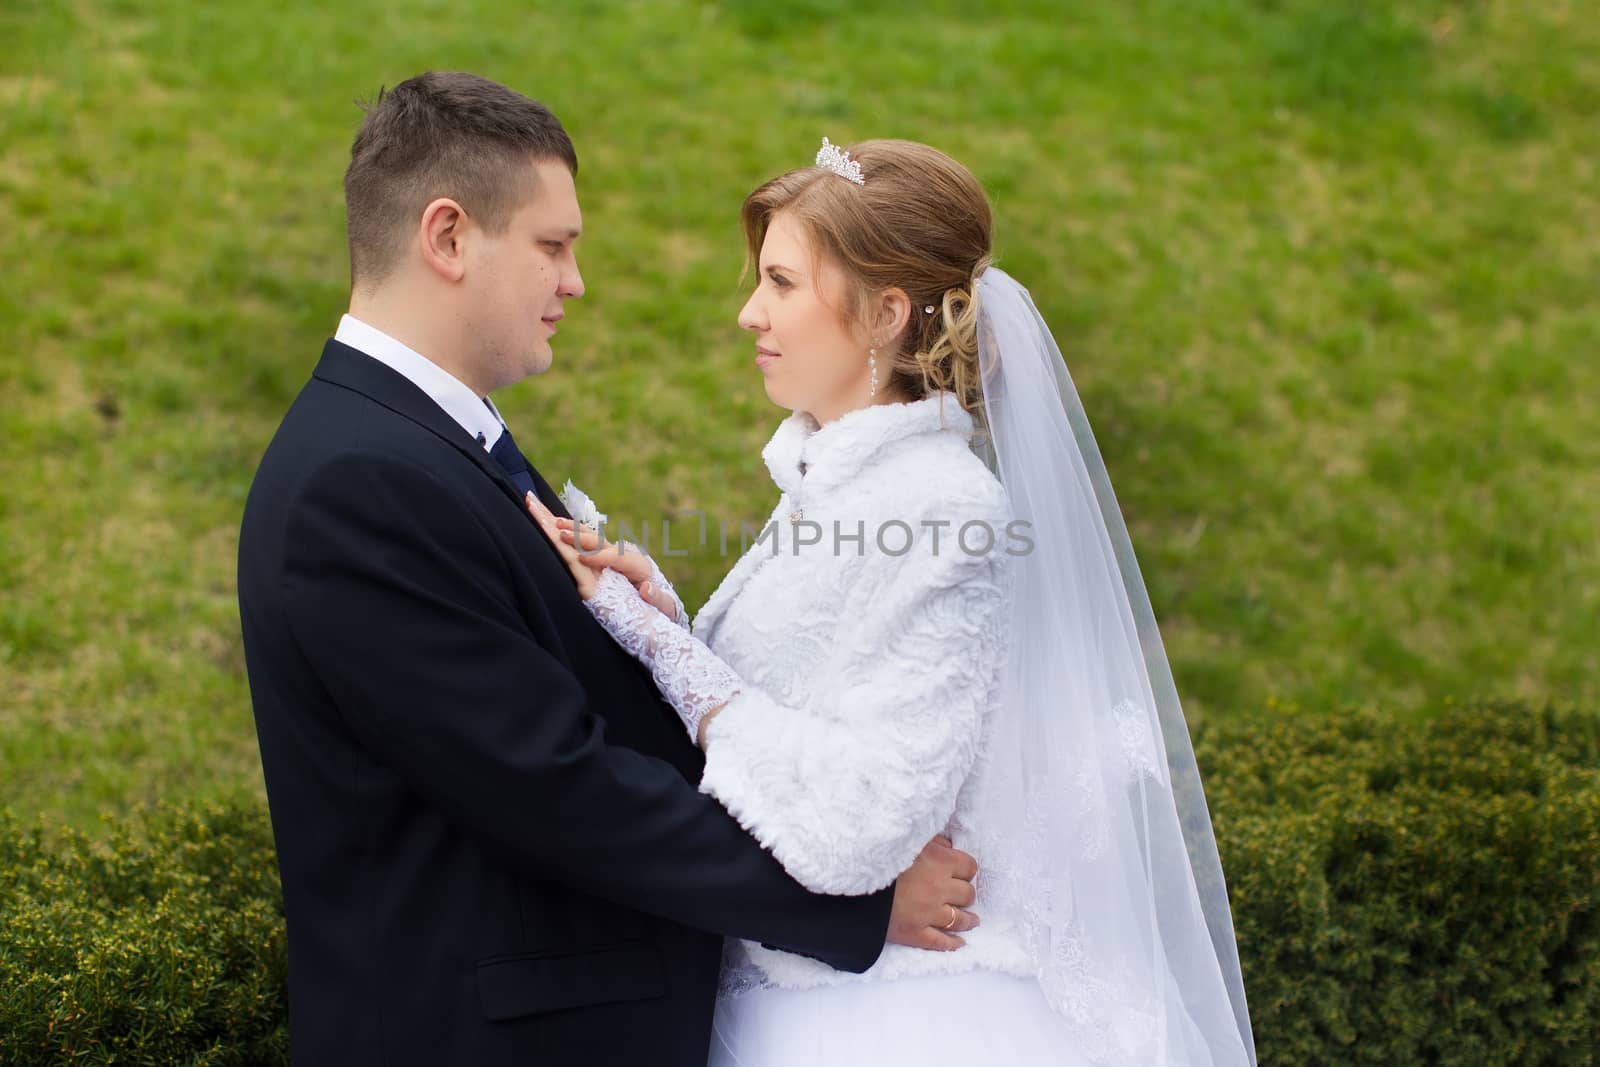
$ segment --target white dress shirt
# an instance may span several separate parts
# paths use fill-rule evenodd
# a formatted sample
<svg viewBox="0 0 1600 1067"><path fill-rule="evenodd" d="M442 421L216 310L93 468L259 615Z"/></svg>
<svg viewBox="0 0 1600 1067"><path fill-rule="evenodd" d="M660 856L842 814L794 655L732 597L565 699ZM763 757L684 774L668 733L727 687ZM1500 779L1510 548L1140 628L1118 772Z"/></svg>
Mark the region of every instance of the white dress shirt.
<svg viewBox="0 0 1600 1067"><path fill-rule="evenodd" d="M341 319L334 339L359 351L395 370L425 393L488 451L495 445L504 429L504 421L488 397L480 398L472 389L438 365L384 332L346 313Z"/></svg>

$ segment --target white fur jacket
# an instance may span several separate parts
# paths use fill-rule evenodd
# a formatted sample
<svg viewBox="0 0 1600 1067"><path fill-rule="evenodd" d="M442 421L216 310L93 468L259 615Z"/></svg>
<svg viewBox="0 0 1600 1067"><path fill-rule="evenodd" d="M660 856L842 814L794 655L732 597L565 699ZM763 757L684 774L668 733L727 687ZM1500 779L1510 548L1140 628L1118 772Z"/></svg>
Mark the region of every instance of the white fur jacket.
<svg viewBox="0 0 1600 1067"><path fill-rule="evenodd" d="M948 830L982 861L980 844L962 839L963 785L973 771L1000 673L1011 540L1007 499L1000 484L968 446L974 423L947 393L911 403L864 407L822 428L800 413L783 421L762 454L782 494L763 536L743 555L695 619L692 633L716 655L673 655L651 667L693 731L692 716L673 692L689 679L703 710L737 692L707 728L707 756L701 791L713 796L804 885L816 892L860 895L889 885L936 833ZM942 954L890 945L865 979L955 971L981 966L1029 973L1022 945L986 919L962 951ZM744 952L774 985L804 987L855 979L808 958L746 943Z"/></svg>

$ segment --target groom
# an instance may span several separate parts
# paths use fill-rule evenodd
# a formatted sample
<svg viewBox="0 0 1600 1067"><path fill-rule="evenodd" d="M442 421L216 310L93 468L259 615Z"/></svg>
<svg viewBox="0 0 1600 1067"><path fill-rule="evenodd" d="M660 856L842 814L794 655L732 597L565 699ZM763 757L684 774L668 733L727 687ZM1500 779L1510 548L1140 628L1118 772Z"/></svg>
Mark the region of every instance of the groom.
<svg viewBox="0 0 1600 1067"><path fill-rule="evenodd" d="M487 394L547 369L564 304L585 291L572 247L581 230L574 147L544 106L475 75L428 73L379 95L356 138L345 183L353 289L348 313L263 457L246 506L240 540L239 597L248 670L284 890L290 945L290 1030L297 1065L685 1064L705 1064L722 934L755 939L856 972L871 966L886 941L951 949L961 942L933 927L971 928L972 859L935 841L896 885L866 898L809 895L712 800L696 791L702 758L643 670L590 619L563 564L520 504L527 488L564 515L545 480L522 456Z"/></svg>

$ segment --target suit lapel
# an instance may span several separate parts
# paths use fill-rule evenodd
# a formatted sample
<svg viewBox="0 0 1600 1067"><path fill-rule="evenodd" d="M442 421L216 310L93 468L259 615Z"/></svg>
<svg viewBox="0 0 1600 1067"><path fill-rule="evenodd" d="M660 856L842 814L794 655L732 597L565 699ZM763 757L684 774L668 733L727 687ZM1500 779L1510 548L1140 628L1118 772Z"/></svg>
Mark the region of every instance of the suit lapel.
<svg viewBox="0 0 1600 1067"><path fill-rule="evenodd" d="M335 340L329 340L312 377L358 392L395 413L427 429L467 458L497 485L530 521L523 504L522 496L499 465L472 436L425 393L397 371L353 348ZM533 475L537 495L547 508L559 516L570 517L562 502L535 468Z"/></svg>

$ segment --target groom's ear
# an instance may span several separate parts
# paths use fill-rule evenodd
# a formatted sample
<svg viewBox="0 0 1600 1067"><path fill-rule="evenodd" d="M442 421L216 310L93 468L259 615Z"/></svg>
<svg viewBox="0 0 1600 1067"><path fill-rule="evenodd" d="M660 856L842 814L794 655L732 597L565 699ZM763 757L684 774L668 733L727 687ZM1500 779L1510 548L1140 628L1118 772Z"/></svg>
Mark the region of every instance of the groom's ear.
<svg viewBox="0 0 1600 1067"><path fill-rule="evenodd" d="M430 202L423 211L420 223L421 252L426 265L444 280L454 282L460 280L464 271L464 260L461 242L467 219L466 214L457 202L449 198L439 198Z"/></svg>

